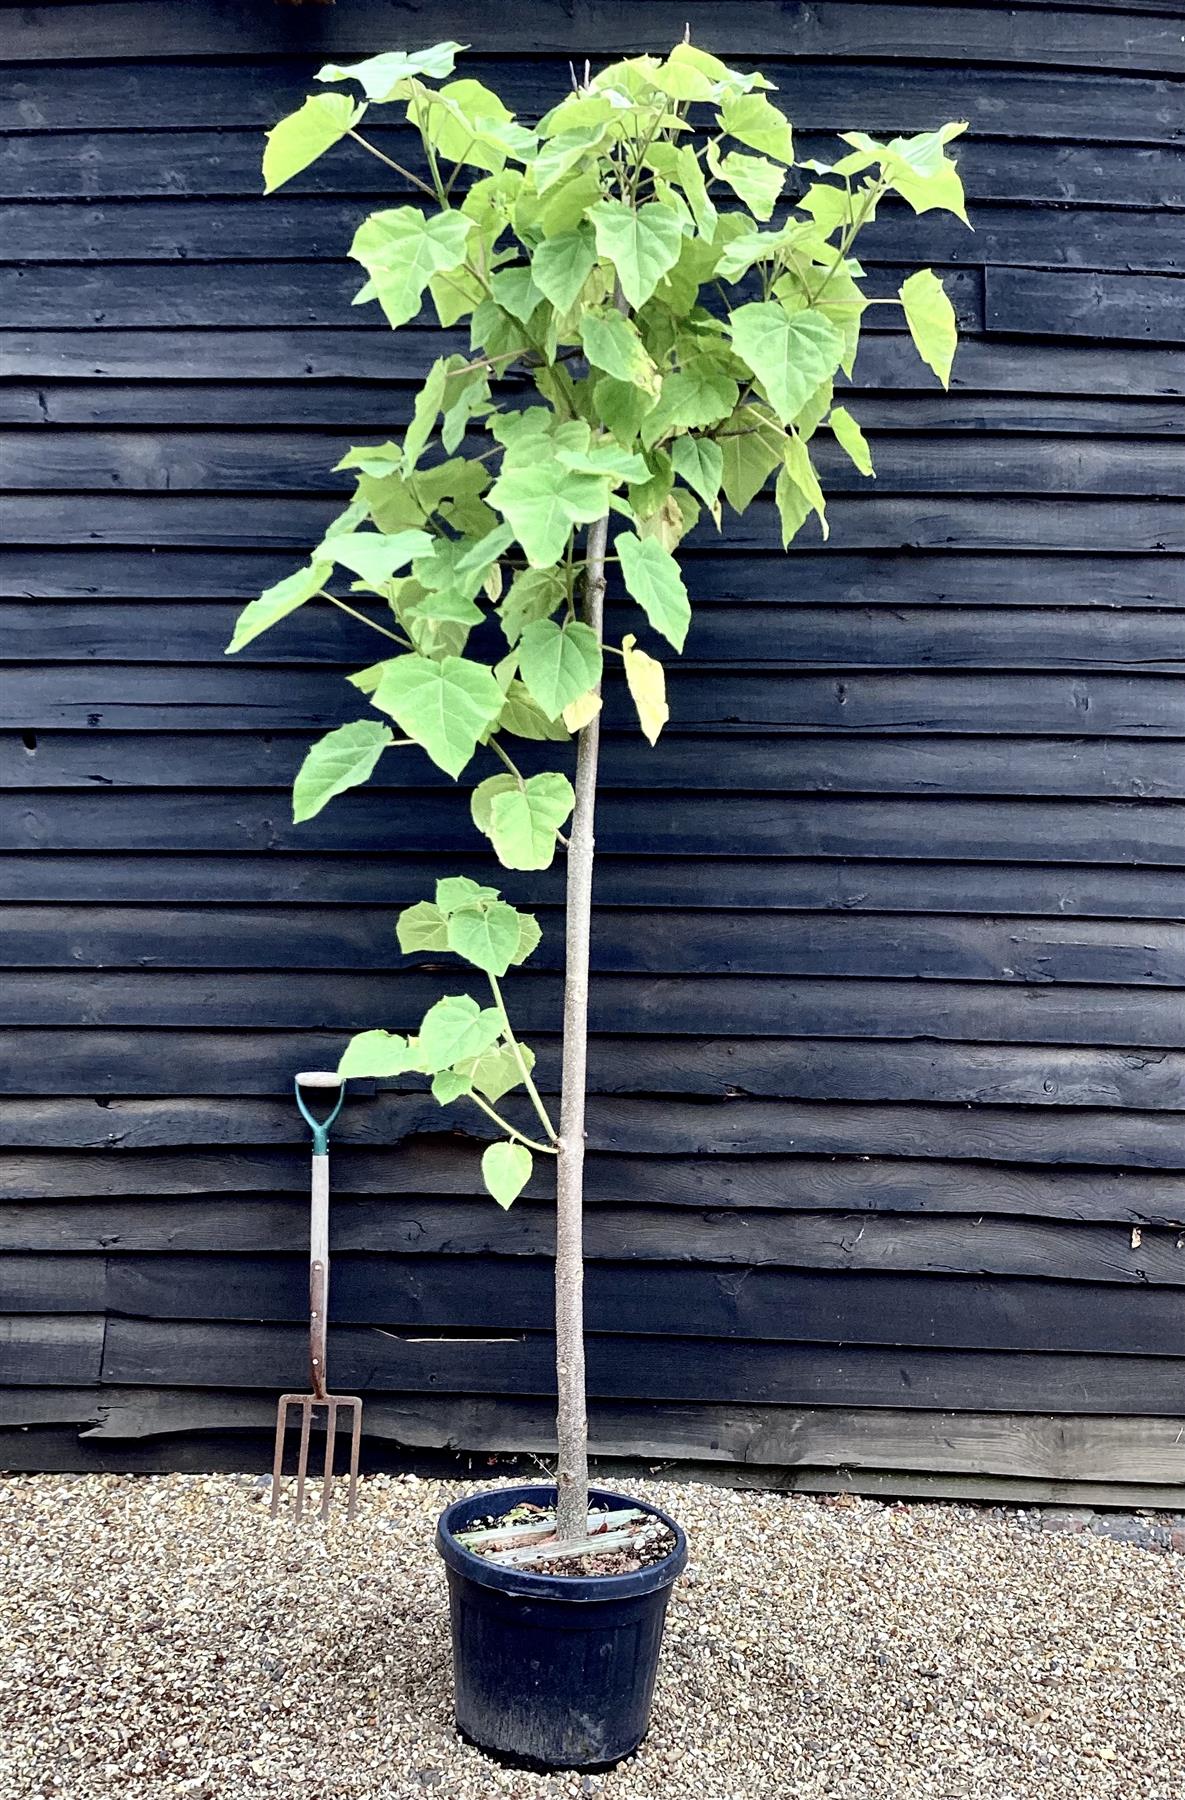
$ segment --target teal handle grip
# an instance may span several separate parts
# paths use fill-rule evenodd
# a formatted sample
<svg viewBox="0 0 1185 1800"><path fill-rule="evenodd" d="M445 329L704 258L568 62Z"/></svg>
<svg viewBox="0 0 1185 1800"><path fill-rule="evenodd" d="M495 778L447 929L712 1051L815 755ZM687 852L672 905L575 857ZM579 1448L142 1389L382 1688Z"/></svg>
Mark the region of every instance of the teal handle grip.
<svg viewBox="0 0 1185 1800"><path fill-rule="evenodd" d="M344 1081L338 1083L336 1077L320 1076L313 1085L327 1089L333 1081L338 1088L336 1101L327 1115L319 1119L309 1110L302 1092L302 1076L298 1074L294 1081L294 1090L298 1109L313 1132L313 1154L321 1156L328 1155L329 1130L339 1114L345 1095Z"/></svg>

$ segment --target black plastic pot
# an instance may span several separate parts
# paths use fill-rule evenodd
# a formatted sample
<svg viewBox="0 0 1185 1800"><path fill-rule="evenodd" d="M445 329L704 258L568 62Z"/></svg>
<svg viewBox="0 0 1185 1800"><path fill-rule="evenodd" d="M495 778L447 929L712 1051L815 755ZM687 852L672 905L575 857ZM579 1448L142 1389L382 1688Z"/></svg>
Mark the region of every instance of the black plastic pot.
<svg viewBox="0 0 1185 1800"><path fill-rule="evenodd" d="M454 1535L487 1517L498 1518L523 1501L553 1507L556 1495L554 1487L524 1486L494 1491L449 1505L439 1518L435 1544L446 1565L450 1594L457 1726L464 1736L495 1756L531 1767L592 1769L608 1767L636 1750L647 1730L669 1591L687 1560L684 1531L662 1511L600 1488L591 1491L590 1500L614 1509L637 1506L672 1528L676 1547L659 1563L625 1575L586 1578L549 1576L494 1563L465 1549Z"/></svg>

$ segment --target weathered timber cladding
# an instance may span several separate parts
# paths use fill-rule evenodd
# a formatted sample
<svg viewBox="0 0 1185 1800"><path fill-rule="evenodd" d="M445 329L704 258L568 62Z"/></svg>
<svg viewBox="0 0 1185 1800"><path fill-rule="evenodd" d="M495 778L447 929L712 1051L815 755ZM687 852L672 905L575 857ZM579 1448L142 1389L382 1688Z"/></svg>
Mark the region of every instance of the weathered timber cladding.
<svg viewBox="0 0 1185 1800"><path fill-rule="evenodd" d="M853 405L875 445L875 486L825 454L834 536L780 556L770 507L687 549L696 619L662 745L646 751L610 693L595 944L588 1223L591 1417L604 1456L760 1466L766 1481L973 1494L1006 1480L1033 1496L1185 1492L1185 584L1185 44L1168 5L965 5L589 0L491 8L471 0L343 0L324 6L93 2L0 9L0 1040L0 1463L33 1467L221 1466L256 1455L276 1388L301 1381L305 1159L286 1089L293 1068L333 1060L351 1029L409 1023L451 974L400 966L391 917L443 871L489 875L458 791L424 763L294 828L286 790L309 737L352 711L340 674L370 652L349 622L306 613L227 663L221 653L237 606L288 570L336 507L342 447L398 430L440 338L421 326L392 337L353 296L343 243L386 185L380 166L348 146L267 202L257 177L261 131L305 93L319 61L451 36L473 45L472 66L528 115L568 81L568 61L670 45L689 16L696 42L767 69L814 157L853 122L887 134L968 117L961 162L976 230L887 207L864 256L877 293L918 260L941 269L965 330L949 396L921 370L885 310L862 351ZM549 1448L551 1204L541 1181L505 1216L477 1193L482 1121L448 1118L409 1081L350 1100L335 1161L335 1369L365 1387L372 1445L541 1452ZM559 874L502 877L509 898L538 905L545 940L516 997L547 1087L558 1077Z"/></svg>

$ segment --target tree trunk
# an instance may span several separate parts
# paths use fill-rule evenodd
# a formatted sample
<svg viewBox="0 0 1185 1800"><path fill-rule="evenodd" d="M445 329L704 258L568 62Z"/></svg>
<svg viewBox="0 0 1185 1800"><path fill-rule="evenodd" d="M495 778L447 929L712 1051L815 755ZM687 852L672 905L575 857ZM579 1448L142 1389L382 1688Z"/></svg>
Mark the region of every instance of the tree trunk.
<svg viewBox="0 0 1185 1800"><path fill-rule="evenodd" d="M598 713L579 733L575 784L575 802L567 852L566 939L560 1131L557 1171L555 1290L558 1412L557 1423L557 1535L562 1541L586 1535L588 1503L588 1454L583 1311L583 1212L589 969L595 814L600 722ZM601 639L608 517L592 524L587 537L583 619Z"/></svg>

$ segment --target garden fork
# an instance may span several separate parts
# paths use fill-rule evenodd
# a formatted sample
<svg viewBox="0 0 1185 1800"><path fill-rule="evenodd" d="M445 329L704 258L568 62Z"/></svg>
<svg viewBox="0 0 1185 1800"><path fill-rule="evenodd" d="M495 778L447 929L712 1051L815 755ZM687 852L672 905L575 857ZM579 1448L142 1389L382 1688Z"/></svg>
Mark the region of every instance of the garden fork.
<svg viewBox="0 0 1185 1800"><path fill-rule="evenodd" d="M332 1495L338 1412L353 1411L347 1507L347 1521L355 1514L361 1436L362 1404L360 1397L330 1394L327 1390L326 1343L330 1264L328 1222L329 1184L328 1133L341 1108L345 1087L336 1073L317 1071L298 1073L294 1083L298 1109L312 1130L310 1250L310 1346L311 1394L283 1394L278 1403L271 1496L271 1517L277 1517L282 1493L282 1460L290 1409L300 1408L300 1444L296 1475L294 1519L302 1517L309 1460L310 1438L314 1408L325 1407L325 1450L321 1486L321 1517L328 1519ZM327 1115L319 1119L309 1111L301 1088L336 1091L336 1100Z"/></svg>

